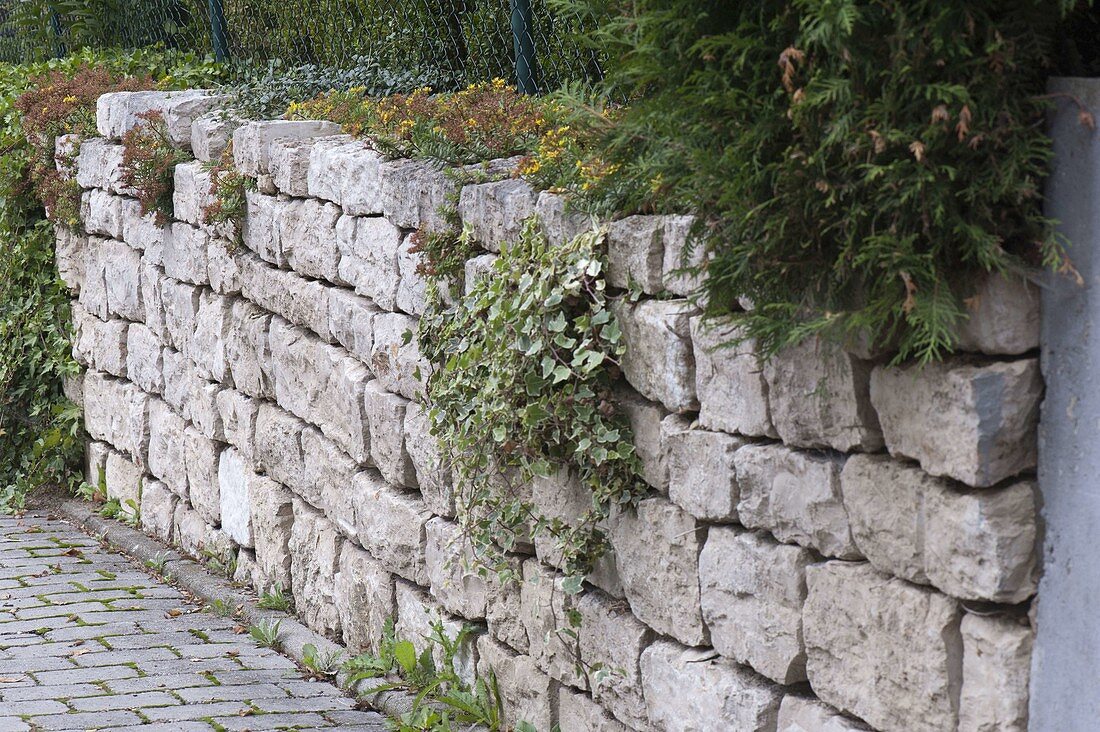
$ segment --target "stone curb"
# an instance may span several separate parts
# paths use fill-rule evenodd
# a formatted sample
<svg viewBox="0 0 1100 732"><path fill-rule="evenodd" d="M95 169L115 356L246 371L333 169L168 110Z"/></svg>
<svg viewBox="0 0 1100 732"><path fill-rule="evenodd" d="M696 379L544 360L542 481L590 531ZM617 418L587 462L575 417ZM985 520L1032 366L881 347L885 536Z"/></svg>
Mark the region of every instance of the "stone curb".
<svg viewBox="0 0 1100 732"><path fill-rule="evenodd" d="M304 647L311 643L320 654L347 653L347 649L316 633L285 612L259 608L256 599L228 581L211 573L199 563L187 558L175 550L135 529L98 515L85 503L63 496L56 496L53 508L65 519L92 536L105 542L119 552L145 563L165 559L163 574L166 582L180 586L199 599L210 604L219 601L230 607L241 607L240 619L251 626L264 622L280 622L281 653L304 666ZM341 689L350 692L386 716L396 718L412 710L415 704L416 695L401 690L371 691L371 680L359 681L352 690L348 684L348 673L341 671L333 682ZM469 727L470 732L485 729L481 727Z"/></svg>

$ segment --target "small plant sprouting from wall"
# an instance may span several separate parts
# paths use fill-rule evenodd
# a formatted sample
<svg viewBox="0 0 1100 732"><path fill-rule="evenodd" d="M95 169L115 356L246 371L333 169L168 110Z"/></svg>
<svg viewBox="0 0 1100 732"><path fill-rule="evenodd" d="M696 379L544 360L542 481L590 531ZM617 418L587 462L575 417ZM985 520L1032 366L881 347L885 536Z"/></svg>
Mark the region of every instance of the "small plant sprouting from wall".
<svg viewBox="0 0 1100 732"><path fill-rule="evenodd" d="M172 143L163 115L158 111L149 111L139 115L142 122L132 128L123 136L122 143L124 147L123 168L123 184L133 189L143 214L153 213L157 226L163 226L170 222L173 212L174 173L176 165L188 161L188 155Z"/></svg>
<svg viewBox="0 0 1100 732"><path fill-rule="evenodd" d="M210 186L209 195L212 201L204 207L202 213L204 222L208 224L223 224L232 227L235 239L239 239L247 202L246 195L248 191L256 189L256 182L253 178L241 174L236 168L233 157L232 142L223 151L218 160L205 164L204 168L210 173Z"/></svg>

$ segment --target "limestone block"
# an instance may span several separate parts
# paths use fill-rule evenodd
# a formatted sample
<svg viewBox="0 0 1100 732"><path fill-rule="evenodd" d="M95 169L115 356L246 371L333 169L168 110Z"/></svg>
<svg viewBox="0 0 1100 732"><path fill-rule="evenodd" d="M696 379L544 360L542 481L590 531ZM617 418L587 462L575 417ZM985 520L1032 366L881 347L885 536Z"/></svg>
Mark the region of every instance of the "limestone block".
<svg viewBox="0 0 1100 732"><path fill-rule="evenodd" d="M522 600L522 558L517 556L509 556L504 559L504 569L496 574L490 572L486 578L486 584L488 595L486 603L486 618L489 628L489 634L496 640L517 652L525 654L531 649L525 624Z"/></svg>
<svg viewBox="0 0 1100 732"><path fill-rule="evenodd" d="M218 527L221 522L221 504L219 474L220 455L224 445L208 438L196 429L188 426L184 434L184 447L190 503L208 524Z"/></svg>
<svg viewBox="0 0 1100 732"><path fill-rule="evenodd" d="M282 203L277 221L279 249L289 266L301 275L336 282L340 281L337 274L340 255L336 243L336 223L340 216L340 209L334 205L314 200L292 200Z"/></svg>
<svg viewBox="0 0 1100 732"><path fill-rule="evenodd" d="M278 589L287 592L292 592L290 542L294 521L293 500L290 491L274 481L260 476L250 487L248 498L258 572L262 582L256 591L263 592Z"/></svg>
<svg viewBox="0 0 1100 732"><path fill-rule="evenodd" d="M227 331L225 344L226 360L235 388L253 398L274 398L274 377L270 346L269 329L272 317L259 307L244 300L235 300L230 311L230 325Z"/></svg>
<svg viewBox="0 0 1100 732"><path fill-rule="evenodd" d="M217 403L217 395L226 388L219 383L209 382L196 377L195 382L196 386L186 407L184 416L189 419L198 430L209 439L225 442L226 438Z"/></svg>
<svg viewBox="0 0 1100 732"><path fill-rule="evenodd" d="M275 121L253 121L245 123L233 132L233 153L236 166L241 173L250 176L266 175L270 173L271 148L274 141L280 139L306 139L338 134L340 129L335 123L324 121L273 120Z"/></svg>
<svg viewBox="0 0 1100 732"><path fill-rule="evenodd" d="M122 184L124 147L101 137L94 137L82 141L79 146L79 150L76 161L76 181L79 186L86 189L96 188L116 194L123 194L126 187Z"/></svg>
<svg viewBox="0 0 1100 732"><path fill-rule="evenodd" d="M613 310L622 329L626 352L621 360L625 377L635 389L645 397L660 402L669 410L675 412L691 411L698 408L695 390L695 365L690 334L689 320L697 312L687 300L646 300L633 304L620 300L613 303Z"/></svg>
<svg viewBox="0 0 1100 732"><path fill-rule="evenodd" d="M109 313L133 321L140 321L144 314L144 307L142 302L140 273L141 261L141 253L122 242L109 240L102 243L106 294Z"/></svg>
<svg viewBox="0 0 1100 732"><path fill-rule="evenodd" d="M257 400L239 391L232 389L223 389L216 394L215 403L227 442L237 449L241 457L247 465L255 466L255 432L256 420L260 404Z"/></svg>
<svg viewBox="0 0 1100 732"><path fill-rule="evenodd" d="M521 722L526 722L539 730L550 730L556 722L554 699L558 689L557 683L541 670L530 656L513 654L508 648L487 636L478 638L477 647L479 658L477 669L479 678L489 678L491 672L495 674L502 699L504 723L510 728Z"/></svg>
<svg viewBox="0 0 1100 732"><path fill-rule="evenodd" d="M573 634L577 632L570 621L570 616L577 608L577 598L566 593L563 587L564 576L543 566L535 559L529 559L523 562L523 582L520 589L522 618L529 644L529 654L539 667L557 681L580 690L588 690L588 677L578 669L576 645Z"/></svg>
<svg viewBox="0 0 1100 732"><path fill-rule="evenodd" d="M185 90L181 91L157 91L115 92L102 95L97 102L97 131L104 137L117 140L134 127L143 123L142 115L151 112L159 112L163 117L170 139L175 146L185 149L191 148L191 127L194 120L224 104L224 98L206 90Z"/></svg>
<svg viewBox="0 0 1100 732"><path fill-rule="evenodd" d="M662 233L664 245L663 277L665 289L674 294L695 299L701 296L701 289L705 279L705 271L707 256L704 243L691 233L696 220L693 216L681 215L665 217Z"/></svg>
<svg viewBox="0 0 1100 732"><path fill-rule="evenodd" d="M485 618L489 589L485 578L479 575L473 550L459 525L440 517L434 517L425 524L426 540L425 552L427 572L432 594L448 612L469 620L481 620Z"/></svg>
<svg viewBox="0 0 1100 732"><path fill-rule="evenodd" d="M62 391L66 399L81 409L84 407L83 400L83 383L84 373L81 372L73 375L62 377Z"/></svg>
<svg viewBox="0 0 1100 732"><path fill-rule="evenodd" d="M174 542L182 552L196 559L202 559L205 551L208 556L224 557L232 548L228 538L221 532L205 523L200 514L188 506L186 502L181 500L177 504L173 522L173 532Z"/></svg>
<svg viewBox="0 0 1100 732"><path fill-rule="evenodd" d="M654 643L642 654L641 665L644 692L650 721L656 728L670 732L725 732L732 730L750 732L769 732L775 729L780 704L783 694L782 690L730 661L719 658L709 649L685 648L675 643L662 640Z"/></svg>
<svg viewBox="0 0 1100 732"><path fill-rule="evenodd" d="M222 295L235 295L240 293L240 269L237 261L236 246L226 239L219 237L210 237L208 245L207 257L208 269L208 280L212 289Z"/></svg>
<svg viewBox="0 0 1100 732"><path fill-rule="evenodd" d="M419 654L430 648L436 667L442 668L446 660L441 647L428 641L437 633L436 627L441 628L443 636L453 642L457 640L466 623L462 620L448 616L428 594L412 584L399 580L396 584L396 620L395 629L397 637L411 641ZM452 668L459 678L472 686L474 682L477 663L477 646L478 632L469 635L458 644L454 655Z"/></svg>
<svg viewBox="0 0 1100 732"><path fill-rule="evenodd" d="M84 426L92 439L109 443L132 459L138 466L145 467L149 440L148 414L150 397L129 382L112 378L100 372L88 371L84 381Z"/></svg>
<svg viewBox="0 0 1100 732"><path fill-rule="evenodd" d="M198 375L205 380L220 382L226 381L228 372L226 360L226 342L228 338L228 330L232 323L231 311L232 299L204 289L200 296L199 305L196 315L195 334L183 351L194 362Z"/></svg>
<svg viewBox="0 0 1100 732"><path fill-rule="evenodd" d="M788 695L783 700L779 712L777 732L869 732L869 728L859 722L839 713L817 700Z"/></svg>
<svg viewBox="0 0 1100 732"><path fill-rule="evenodd" d="M464 291L466 295L471 294L478 283L492 276L495 264L500 255L488 253L476 256L467 260L464 265Z"/></svg>
<svg viewBox="0 0 1100 732"><path fill-rule="evenodd" d="M100 235L113 239L122 239L124 218L124 199L100 189L92 189L83 194L81 200L81 219L87 232L94 235Z"/></svg>
<svg viewBox="0 0 1100 732"><path fill-rule="evenodd" d="M370 457L388 483L396 486L417 489L416 470L406 449L404 423L409 400L399 395L386 391L375 379L365 384L364 393L365 410L370 429Z"/></svg>
<svg viewBox="0 0 1100 732"><path fill-rule="evenodd" d="M418 234L414 233L407 236L403 239L398 251L398 266L400 279L395 299L395 306L400 310L411 315L423 315L427 308L428 278L420 271L426 259L417 250Z"/></svg>
<svg viewBox="0 0 1100 732"><path fill-rule="evenodd" d="M146 533L165 543L171 542L172 537L173 521L176 507L180 499L160 481L148 480L143 483L140 502L140 521L141 529Z"/></svg>
<svg viewBox="0 0 1100 732"><path fill-rule="evenodd" d="M991 355L1019 355L1039 347L1039 333L1040 327L1038 287L1023 277L989 274L980 279L976 291L966 301L968 319L961 324L957 332L957 349L964 351L974 351Z"/></svg>
<svg viewBox="0 0 1100 732"><path fill-rule="evenodd" d="M626 289L637 287L647 294L654 295L664 290L663 269L664 250L663 233L665 217L650 215L635 215L610 223L607 236L608 258L607 280L611 286Z"/></svg>
<svg viewBox="0 0 1100 732"><path fill-rule="evenodd" d="M341 634L340 617L335 604L335 579L344 542L335 526L323 516L300 500L294 499L293 522L289 544L291 560L291 577L296 611L308 627L330 638L339 638Z"/></svg>
<svg viewBox="0 0 1100 732"><path fill-rule="evenodd" d="M117 319L103 321L83 308L79 302L74 302L72 308L74 333L73 338L73 354L78 363L98 369L114 376L125 377L127 370L129 321Z"/></svg>
<svg viewBox="0 0 1100 732"><path fill-rule="evenodd" d="M785 443L791 446L816 448L829 447L844 452L855 450L872 452L883 445L882 431L870 398L870 364L819 338L810 338L799 344L785 348L766 363L764 369L772 420L779 435Z"/></svg>
<svg viewBox="0 0 1100 732"><path fill-rule="evenodd" d="M431 434L431 418L429 412L417 402L410 402L406 407L404 428L405 432L405 447L416 474L416 482L419 487L425 504L433 513L449 518L455 518L455 502L449 464L445 459L440 449L437 438Z"/></svg>
<svg viewBox="0 0 1100 732"><path fill-rule="evenodd" d="M501 181L464 186L460 194L458 211L464 225L470 227L474 239L491 252L499 252L503 244L514 242L519 236L526 220L535 214L537 193L523 180L509 178Z"/></svg>
<svg viewBox="0 0 1100 732"><path fill-rule="evenodd" d="M957 602L938 593L881 575L868 564L831 561L807 568L808 595L803 616L808 675L811 686L821 700L862 719L883 732L929 732L956 728L958 713L955 700L961 680L959 674L963 649L959 628L961 614Z"/></svg>
<svg viewBox="0 0 1100 732"><path fill-rule="evenodd" d="M166 346L162 353L162 360L164 375L165 387L161 396L176 412L186 419L189 419L189 412L198 392L206 382L197 376L194 366L186 356Z"/></svg>
<svg viewBox="0 0 1100 732"><path fill-rule="evenodd" d="M634 728L644 729L649 725L644 697L640 663L642 654L655 639L655 634L632 615L622 602L596 592L589 592L579 598L577 608L581 616L578 644L582 662L590 667L607 669L607 674L591 676L592 698L623 722Z"/></svg>
<svg viewBox="0 0 1100 732"><path fill-rule="evenodd" d="M1037 358L1008 362L990 362L956 359L924 367L876 368L871 378L871 398L882 422L887 447L893 455L916 459L924 470L934 475L951 477L976 487L991 486L1006 478L1035 467L1037 454L1036 430L1043 385Z"/></svg>
<svg viewBox="0 0 1100 732"><path fill-rule="evenodd" d="M255 438L256 446L255 457L258 471L285 485L301 485L304 470L304 461L301 444L301 434L306 427L305 423L278 407L264 402L256 413Z"/></svg>
<svg viewBox="0 0 1100 732"><path fill-rule="evenodd" d="M369 553L348 542L344 542L340 556L338 573L336 574L334 600L342 629L344 643L353 654L365 652L377 653L387 620L394 617L396 613L394 579Z"/></svg>
<svg viewBox="0 0 1100 732"><path fill-rule="evenodd" d="M740 491L738 513L741 523L747 527L768 530L780 541L814 549L823 555L845 559L857 559L863 557L854 541L841 489L841 471L844 466L844 457L834 454L795 450L779 444L771 445L747 445L735 454L734 460Z"/></svg>
<svg viewBox="0 0 1100 732"><path fill-rule="evenodd" d="M139 512L143 479L143 470L132 461L122 454L111 450L107 456L105 464L105 482L107 499L118 500L122 515L135 518Z"/></svg>
<svg viewBox="0 0 1100 732"><path fill-rule="evenodd" d="M669 497L675 503L698 519L717 522L729 522L738 520L737 507L741 496L734 461L737 450L749 443L747 439L707 430L689 429L670 436L668 441Z"/></svg>
<svg viewBox="0 0 1100 732"><path fill-rule="evenodd" d="M700 408L699 421L704 427L752 436L777 436L768 399L768 388L754 341L750 339L736 343L743 335L740 327L728 321L718 321L697 316L691 319L690 327L695 363L695 381Z"/></svg>
<svg viewBox="0 0 1100 732"><path fill-rule="evenodd" d="M360 469L357 463L334 443L315 428L309 427L302 432L303 474L300 481L289 486L300 497L321 510L338 528L345 537L359 541L356 519L356 511L364 496L363 488L354 479Z"/></svg>
<svg viewBox="0 0 1100 732"><path fill-rule="evenodd" d="M84 478L86 482L95 487L101 496L105 495L106 489L105 483L106 479L106 460L112 449L110 445L104 442L88 441L85 446L84 465Z"/></svg>
<svg viewBox="0 0 1100 732"><path fill-rule="evenodd" d="M420 585L427 585L429 581L425 556L426 544L425 525L432 517L421 498L403 493L387 485L375 471L363 471L353 479L361 494L361 503L356 506L356 525L360 542L391 572Z"/></svg>
<svg viewBox="0 0 1100 732"><path fill-rule="evenodd" d="M424 385L430 372L430 364L421 356L417 339L417 319L398 313L384 313L374 318L374 336L371 355L371 367L379 382L386 389L413 400L422 397Z"/></svg>
<svg viewBox="0 0 1100 732"><path fill-rule="evenodd" d="M308 174L308 191L310 196L330 201L342 207L346 214L357 216L374 216L382 213L380 166L385 156L371 148L367 141L353 140L342 144L324 145L315 145L311 152Z"/></svg>
<svg viewBox="0 0 1100 732"><path fill-rule="evenodd" d="M962 670L962 683L959 705L959 732L1025 732L1028 728L1028 708L1030 669L1034 632L1026 625L1007 617L966 614L961 621L963 651Z"/></svg>
<svg viewBox="0 0 1100 732"><path fill-rule="evenodd" d="M671 636L687 645L703 645L708 638L701 614L698 573L700 552L705 538L705 529L691 516L664 498L656 497L640 501L636 511L625 511L611 526L611 542L616 552L619 574L632 610L637 617L658 632Z"/></svg>
<svg viewBox="0 0 1100 732"><path fill-rule="evenodd" d="M235 448L229 447L220 452L218 471L218 481L220 501L220 521L222 530L239 545L248 548L254 548L251 520L249 492L256 476Z"/></svg>
<svg viewBox="0 0 1100 732"><path fill-rule="evenodd" d="M144 252L145 263L162 267L164 250L170 233L170 225L163 226L157 225L155 213L142 214L139 202L126 199L122 208L123 217L122 222L122 240L134 248Z"/></svg>
<svg viewBox="0 0 1100 732"><path fill-rule="evenodd" d="M381 206L384 217L401 228L428 231L442 231L449 227L442 209L454 205L449 199L458 192L458 182L429 161L399 159L382 163L379 170L381 181Z"/></svg>
<svg viewBox="0 0 1100 732"><path fill-rule="evenodd" d="M164 384L163 378L162 345L159 339L153 331L141 323L136 323L127 328L126 353L127 364L126 377L146 392L157 394L162 393Z"/></svg>
<svg viewBox="0 0 1100 732"><path fill-rule="evenodd" d="M685 420L681 425L679 420L675 418L668 423L668 435L664 435L662 428L663 421L670 413L659 403L646 399L628 387L620 387L615 394L615 406L622 411L629 422L634 438L635 449L642 466L641 477L650 485L660 491L667 492L669 477L666 442L663 438L678 430L673 425L686 429L691 420Z"/></svg>
<svg viewBox="0 0 1100 732"><path fill-rule="evenodd" d="M194 119L191 126L191 149L196 159L207 163L219 160L232 139L234 131L241 125L242 121L229 116L223 112L217 111L204 114Z"/></svg>
<svg viewBox="0 0 1100 732"><path fill-rule="evenodd" d="M150 264L146 256L143 260L141 270L141 297L144 308L144 314L142 320L158 338L167 343L168 336L165 319L165 314L162 291L163 270L158 266Z"/></svg>
<svg viewBox="0 0 1100 732"><path fill-rule="evenodd" d="M560 732L630 732L630 729L612 717L606 712L587 695L567 689L562 689L559 694L558 703L559 726Z"/></svg>
<svg viewBox="0 0 1100 732"><path fill-rule="evenodd" d="M815 561L813 553L806 549L778 543L766 536L732 527L712 527L700 557L700 581L703 614L715 649L724 656L748 665L761 674L780 684L789 685L806 680L806 657L802 634L802 608L806 598L805 568Z"/></svg>
<svg viewBox="0 0 1100 732"><path fill-rule="evenodd" d="M216 200L211 194L211 173L201 161L177 164L174 170L173 203L174 219L200 228L206 222L204 210Z"/></svg>
<svg viewBox="0 0 1100 732"><path fill-rule="evenodd" d="M369 365L373 339L373 319L383 312L373 301L349 291L337 288L333 288L328 291L329 297L329 329L335 341L365 363Z"/></svg>
<svg viewBox="0 0 1100 732"><path fill-rule="evenodd" d="M383 218L342 216L336 226L336 242L340 252L339 275L341 280L353 286L357 293L369 297L382 309L391 311L395 309L400 277L398 253L403 237L401 230Z"/></svg>
<svg viewBox="0 0 1100 732"><path fill-rule="evenodd" d="M190 351L190 343L194 336L197 325L197 319L200 302L201 288L166 277L160 283L160 292L164 315L165 341L167 345L181 352Z"/></svg>
<svg viewBox="0 0 1100 732"><path fill-rule="evenodd" d="M253 550L238 547L232 579L234 583L250 588L263 587L263 579L260 574Z"/></svg>
<svg viewBox="0 0 1100 732"><path fill-rule="evenodd" d="M280 270L265 263L251 255L242 255L238 262L241 272L242 295L260 307L281 316L292 323L312 330L318 337L327 342L333 340L328 330L329 316L328 310L329 300L328 293L331 287L319 281L307 279L292 271Z"/></svg>
<svg viewBox="0 0 1100 732"><path fill-rule="evenodd" d="M598 225L593 216L582 211L577 210L566 196L542 190L538 195L535 208L543 233L552 245L559 245L573 241L577 236L597 229Z"/></svg>
<svg viewBox="0 0 1100 732"><path fill-rule="evenodd" d="M97 237L89 237L89 243L84 253L83 263L84 267L84 279L78 299L81 304L91 313L102 319L109 317L105 277L104 278L105 264L103 245L103 240Z"/></svg>
<svg viewBox="0 0 1100 732"><path fill-rule="evenodd" d="M207 254L209 246L209 234L193 226L182 223L174 223L171 228L171 234L167 239L164 254L164 271L168 276L181 281L197 285L208 284L208 263Z"/></svg>
<svg viewBox="0 0 1100 732"><path fill-rule="evenodd" d="M310 156L313 147L317 140L326 138L307 138L303 139L281 138L273 141L270 147L269 168L272 181L279 192L291 196L302 198L309 196L308 185L308 175Z"/></svg>
<svg viewBox="0 0 1100 732"><path fill-rule="evenodd" d="M88 236L83 232L59 223L55 228L55 260L59 276L71 292L79 293L84 276L85 251L88 245Z"/></svg>
<svg viewBox="0 0 1100 732"><path fill-rule="evenodd" d="M287 202L281 201L272 195L266 195L257 191L245 191L245 214L242 224L242 244L264 261L279 267L287 267L287 262L281 251L279 235L279 216L282 208Z"/></svg>
<svg viewBox="0 0 1100 732"><path fill-rule="evenodd" d="M272 319L269 331L272 367L275 384L275 401L284 409L302 419L309 419L312 407L323 384L324 376L315 372L316 355L321 343L315 335L277 316Z"/></svg>
<svg viewBox="0 0 1100 732"><path fill-rule="evenodd" d="M161 399L151 399L149 406L149 419L150 439L148 451L148 468L150 473L161 480L165 486L178 496L186 500L188 496L184 433L186 429L186 422L179 416Z"/></svg>

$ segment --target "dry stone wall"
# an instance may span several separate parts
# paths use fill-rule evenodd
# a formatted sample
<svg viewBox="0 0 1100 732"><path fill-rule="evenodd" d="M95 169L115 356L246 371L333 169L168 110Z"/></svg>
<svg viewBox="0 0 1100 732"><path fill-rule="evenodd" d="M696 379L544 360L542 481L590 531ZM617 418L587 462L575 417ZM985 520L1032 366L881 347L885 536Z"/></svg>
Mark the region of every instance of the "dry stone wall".
<svg viewBox="0 0 1100 732"><path fill-rule="evenodd" d="M1031 627L1028 613L1037 582L1036 427L1042 383L1038 367L1037 296L1023 284L992 279L974 301L975 316L960 335L969 353L923 369L885 367L886 356L811 340L759 366L751 343L723 349L736 326L705 321L686 296L695 285L676 274L690 219L637 215L607 225L611 285L640 287L648 297L616 305L628 346L619 404L631 420L651 496L610 521L611 550L578 597L563 593L553 545L539 540L512 558L519 583L503 585L465 570L448 466L428 432L420 375L429 371L413 338L426 290L409 237L417 228L440 226L439 206L457 193L460 216L486 250L466 266L472 281L530 215L539 215L549 237L563 240L592 225L553 196L511 179L462 187L426 163L386 158L327 122L235 122L190 114L217 101L190 94L110 94L99 100L99 137L79 144L85 231L58 231L58 270L73 292L74 354L87 369L79 388L89 436L87 471L152 534L197 555L237 551L237 578L261 591L290 590L303 621L355 651L376 649L386 618L418 645L437 619L449 633L474 625L455 662L464 677L495 670L510 719L565 732L648 730L980 732L1026 730ZM174 139L200 159L175 170L175 221L158 228L120 184L121 135L147 108L163 108ZM217 157L232 136L237 167L256 179L237 248L227 230L202 223L209 178L202 163ZM566 517L586 500L567 480L546 480L531 488L541 508ZM583 618L575 646L555 633L571 610ZM580 675L576 661L608 672Z"/></svg>

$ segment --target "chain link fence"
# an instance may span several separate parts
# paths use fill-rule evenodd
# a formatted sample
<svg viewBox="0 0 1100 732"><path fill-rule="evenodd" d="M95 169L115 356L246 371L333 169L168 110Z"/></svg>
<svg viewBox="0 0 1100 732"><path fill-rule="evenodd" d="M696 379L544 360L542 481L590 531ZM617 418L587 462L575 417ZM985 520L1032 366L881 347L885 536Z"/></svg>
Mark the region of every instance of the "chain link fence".
<svg viewBox="0 0 1100 732"><path fill-rule="evenodd" d="M583 21L553 13L544 0L0 0L0 61L16 62L64 55L80 47L129 49L156 46L209 54L243 69L254 70L274 63L289 67L309 66L339 70L371 69L445 88L496 78L509 79L527 93L545 92L572 80L596 80L602 74L599 55L572 40Z"/></svg>

